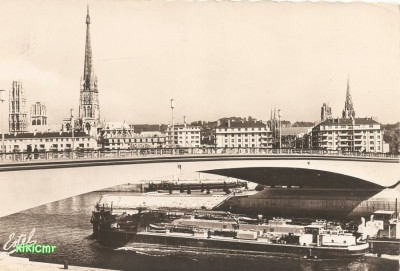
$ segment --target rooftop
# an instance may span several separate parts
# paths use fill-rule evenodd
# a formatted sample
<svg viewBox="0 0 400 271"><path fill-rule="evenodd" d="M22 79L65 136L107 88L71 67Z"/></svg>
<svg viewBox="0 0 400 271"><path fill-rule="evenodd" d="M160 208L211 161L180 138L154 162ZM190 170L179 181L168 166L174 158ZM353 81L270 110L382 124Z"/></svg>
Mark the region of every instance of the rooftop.
<svg viewBox="0 0 400 271"><path fill-rule="evenodd" d="M328 119L318 124L317 126L323 125L326 126L331 126L340 124L341 125L352 125L353 123L353 119L349 118L335 118L333 119ZM357 125L372 125L377 124L381 124L371 118L354 118L354 124Z"/></svg>
<svg viewBox="0 0 400 271"><path fill-rule="evenodd" d="M266 126L266 124L261 121L248 121L244 122L238 121L230 121L230 123L228 122L221 123L217 128L265 128Z"/></svg>

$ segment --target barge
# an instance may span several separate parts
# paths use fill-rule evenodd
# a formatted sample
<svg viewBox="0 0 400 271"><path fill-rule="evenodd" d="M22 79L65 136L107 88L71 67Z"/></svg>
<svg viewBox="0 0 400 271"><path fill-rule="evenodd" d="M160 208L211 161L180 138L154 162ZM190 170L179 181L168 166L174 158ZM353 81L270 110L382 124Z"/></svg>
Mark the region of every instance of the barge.
<svg viewBox="0 0 400 271"><path fill-rule="evenodd" d="M363 256L369 249L368 242L358 242L357 236L342 230L340 226L320 220L306 226L287 224L290 220L275 218L267 223L259 223L259 220L247 218L241 220L248 222L240 223L240 217L226 217L222 219L198 219L194 214L174 220L170 223L154 224L149 225L143 232L138 232L132 242L152 243L169 246L199 247L209 249L220 249L232 251L250 251L263 254L281 254L298 255L310 258L330 258Z"/></svg>
<svg viewBox="0 0 400 271"><path fill-rule="evenodd" d="M311 258L354 257L364 255L369 249L368 242L359 242L357 236L349 232L344 231L341 227L325 220L320 220L306 226L293 224L290 219L275 218L268 221L260 217L256 219L227 212L198 210L189 212L165 210L140 210L132 215L125 214L118 216L112 215L112 210L106 210L100 208L100 212L94 212L92 218L93 232L101 244L121 246L129 242L158 244L168 246L191 247L199 247L212 250L219 249L233 251L249 251L264 254L284 254L297 255Z"/></svg>

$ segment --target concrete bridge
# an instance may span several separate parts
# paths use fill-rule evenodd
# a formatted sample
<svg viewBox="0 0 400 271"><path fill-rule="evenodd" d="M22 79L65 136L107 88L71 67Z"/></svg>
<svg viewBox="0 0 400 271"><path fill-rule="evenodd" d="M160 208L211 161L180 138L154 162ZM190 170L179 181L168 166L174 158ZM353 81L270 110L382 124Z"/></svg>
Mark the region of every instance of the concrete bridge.
<svg viewBox="0 0 400 271"><path fill-rule="evenodd" d="M290 186L324 188L360 188L383 189L387 187L396 186L400 178L400 163L398 157L380 154L343 153L309 150L277 150L253 148L230 149L206 148L181 148L177 149L149 149L123 150L102 152L98 151L72 152L54 152L40 153L38 159L26 160L27 153L15 153L3 154L0 166L0 197L2 201L0 208L0 217L57 200L116 185L149 179L162 178L179 174L194 172L204 172L246 180L273 186Z"/></svg>

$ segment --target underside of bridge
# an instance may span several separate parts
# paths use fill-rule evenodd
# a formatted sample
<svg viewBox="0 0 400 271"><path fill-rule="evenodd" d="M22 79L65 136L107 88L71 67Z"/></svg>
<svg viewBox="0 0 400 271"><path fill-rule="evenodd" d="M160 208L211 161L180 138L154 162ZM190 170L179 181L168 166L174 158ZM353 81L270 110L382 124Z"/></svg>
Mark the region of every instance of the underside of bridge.
<svg viewBox="0 0 400 271"><path fill-rule="evenodd" d="M217 210L221 210L255 215L260 214L267 216L297 217L339 219L351 217L358 217L372 214L376 210L395 210L397 202L392 196L380 196L381 191L393 190L361 179L346 175L330 172L311 169L295 168L287 168L245 167L243 168L219 169L203 171L202 172L235 178L265 185L265 189L253 195L244 196L239 195L230 198L218 206Z"/></svg>
<svg viewBox="0 0 400 271"><path fill-rule="evenodd" d="M317 188L348 189L383 189L384 187L364 180L346 175L330 172L311 169L281 167L277 168L257 167L247 167L245 168L237 168L219 169L202 171L202 172L240 179L273 187L280 186L285 186L289 187L296 186L300 187Z"/></svg>

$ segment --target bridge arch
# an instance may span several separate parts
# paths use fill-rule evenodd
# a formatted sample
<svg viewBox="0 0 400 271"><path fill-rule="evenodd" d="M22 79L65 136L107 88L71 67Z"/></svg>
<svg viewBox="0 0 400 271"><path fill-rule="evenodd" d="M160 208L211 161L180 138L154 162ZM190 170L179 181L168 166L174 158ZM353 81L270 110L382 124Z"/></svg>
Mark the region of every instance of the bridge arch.
<svg viewBox="0 0 400 271"><path fill-rule="evenodd" d="M50 202L96 190L120 184L165 176L172 176L177 173L194 172L213 172L217 174L245 179L242 175L253 171L254 178L267 172L269 177L265 183L276 185L272 176L276 176L279 180L285 176L283 172L287 170L303 182L285 182L289 185L310 185L310 181L306 182L307 178L325 186L331 183L321 176L333 180L340 178L345 178L341 185L363 185L367 187L378 187L382 188L394 185L399 180L400 170L398 159L388 159L311 155L273 155L243 154L233 155L205 154L201 155L142 156L122 158L98 158L92 159L58 160L4 163L0 164L0 197L4 203L0 209L0 217L9 214Z"/></svg>

